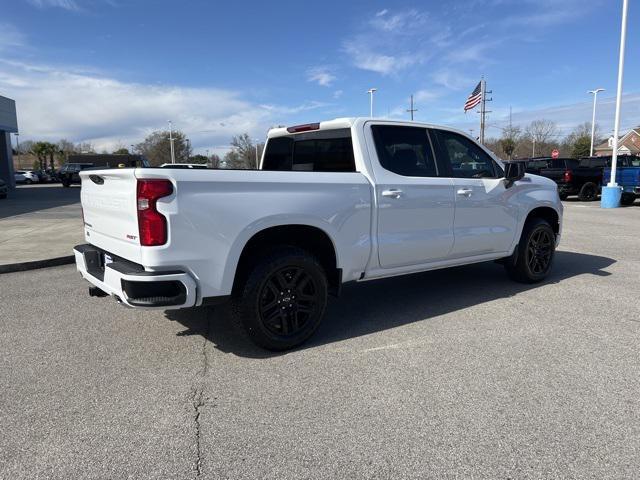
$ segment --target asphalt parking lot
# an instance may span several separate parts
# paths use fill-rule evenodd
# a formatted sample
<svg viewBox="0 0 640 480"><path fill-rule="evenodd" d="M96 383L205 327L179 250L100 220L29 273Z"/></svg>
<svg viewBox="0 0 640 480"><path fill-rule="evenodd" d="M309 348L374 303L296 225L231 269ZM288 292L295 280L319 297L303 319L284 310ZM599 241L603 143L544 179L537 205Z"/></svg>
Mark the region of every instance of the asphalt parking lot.
<svg viewBox="0 0 640 480"><path fill-rule="evenodd" d="M224 307L172 312L127 310L108 299L89 298L86 285L71 266L0 275L0 478L264 478L285 479L324 478L634 478L640 470L640 248L640 206L602 211L597 203L566 202L564 235L551 278L541 285L525 286L510 282L499 265L490 263L362 284L346 288L342 297L331 302L327 320L312 341L300 350L274 355L254 348L239 337Z"/></svg>

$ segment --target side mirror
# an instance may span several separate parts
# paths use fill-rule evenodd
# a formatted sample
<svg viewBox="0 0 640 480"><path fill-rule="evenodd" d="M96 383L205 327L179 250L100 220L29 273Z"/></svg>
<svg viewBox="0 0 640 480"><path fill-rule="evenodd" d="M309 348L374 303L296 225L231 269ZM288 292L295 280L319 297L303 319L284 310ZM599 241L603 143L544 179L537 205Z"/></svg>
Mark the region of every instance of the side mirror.
<svg viewBox="0 0 640 480"><path fill-rule="evenodd" d="M514 182L520 180L525 176L525 172L526 166L524 162L509 162L505 164L505 179L507 188L511 186Z"/></svg>

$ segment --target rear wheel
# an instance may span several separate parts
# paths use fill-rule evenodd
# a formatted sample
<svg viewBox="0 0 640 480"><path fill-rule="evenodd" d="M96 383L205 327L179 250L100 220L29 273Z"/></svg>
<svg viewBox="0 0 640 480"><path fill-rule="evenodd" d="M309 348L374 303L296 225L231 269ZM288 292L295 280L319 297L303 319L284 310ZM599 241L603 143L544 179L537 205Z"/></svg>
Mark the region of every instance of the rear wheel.
<svg viewBox="0 0 640 480"><path fill-rule="evenodd" d="M549 223L542 219L538 218L533 218L525 224L520 240L513 257L511 257L505 262L505 267L510 278L521 283L535 283L544 280L550 272L555 251L555 235Z"/></svg>
<svg viewBox="0 0 640 480"><path fill-rule="evenodd" d="M232 301L233 310L249 338L257 345L270 350L286 350L302 344L316 331L324 315L327 302L327 281L325 273L318 261L304 250L294 247L280 247L263 256L248 274L245 282L234 294Z"/></svg>
<svg viewBox="0 0 640 480"><path fill-rule="evenodd" d="M565 200L568 198L568 194L566 193L559 193L559 196L560 200L564 201Z"/></svg>
<svg viewBox="0 0 640 480"><path fill-rule="evenodd" d="M582 187L578 195L578 196L581 201L593 201L597 199L598 189L597 184L590 182L586 182Z"/></svg>
<svg viewBox="0 0 640 480"><path fill-rule="evenodd" d="M29 185L33 183L31 179L27 178L25 181L25 184Z"/></svg>
<svg viewBox="0 0 640 480"><path fill-rule="evenodd" d="M635 194L631 193L623 193L621 197L620 203L623 205L627 206L631 205L635 202L636 196Z"/></svg>

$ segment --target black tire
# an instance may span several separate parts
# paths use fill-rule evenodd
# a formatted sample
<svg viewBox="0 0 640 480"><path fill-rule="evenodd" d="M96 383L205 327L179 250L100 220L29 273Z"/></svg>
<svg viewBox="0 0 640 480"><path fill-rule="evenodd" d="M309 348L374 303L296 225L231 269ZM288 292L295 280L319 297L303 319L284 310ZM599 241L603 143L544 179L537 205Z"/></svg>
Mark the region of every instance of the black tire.
<svg viewBox="0 0 640 480"><path fill-rule="evenodd" d="M28 185L32 184L33 183L31 179L27 178L24 183Z"/></svg>
<svg viewBox="0 0 640 480"><path fill-rule="evenodd" d="M269 350L280 351L293 348L301 344L311 337L321 323L326 309L328 288L325 271L316 258L300 248L284 246L273 250L260 257L248 274L245 281L235 289L231 304L234 315L251 341L257 345Z"/></svg>
<svg viewBox="0 0 640 480"><path fill-rule="evenodd" d="M632 205L635 201L636 197L636 195L632 193L623 193L620 201L621 205L628 206Z"/></svg>
<svg viewBox="0 0 640 480"><path fill-rule="evenodd" d="M584 201L594 201L597 199L598 191L598 187L595 183L587 182L582 187L578 195L579 200Z"/></svg>
<svg viewBox="0 0 640 480"><path fill-rule="evenodd" d="M566 193L559 193L559 197L561 201L563 201L567 199L568 198L568 194Z"/></svg>
<svg viewBox="0 0 640 480"><path fill-rule="evenodd" d="M505 261L505 266L507 273L511 279L521 283L536 283L545 279L550 272L555 252L555 235L552 228L547 221L539 218L532 218L525 225L518 245L515 250L514 255Z"/></svg>
<svg viewBox="0 0 640 480"><path fill-rule="evenodd" d="M7 198L7 194L0 194L0 199L5 199Z"/></svg>
<svg viewBox="0 0 640 480"><path fill-rule="evenodd" d="M70 187L70 183L66 181L62 181L62 185L64 188L68 188Z"/></svg>

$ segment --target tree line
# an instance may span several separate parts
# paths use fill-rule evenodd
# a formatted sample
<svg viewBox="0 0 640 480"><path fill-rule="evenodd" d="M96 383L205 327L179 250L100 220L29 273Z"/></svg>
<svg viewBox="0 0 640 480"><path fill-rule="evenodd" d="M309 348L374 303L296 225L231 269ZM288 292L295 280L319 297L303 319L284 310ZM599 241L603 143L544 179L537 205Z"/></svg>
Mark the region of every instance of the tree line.
<svg viewBox="0 0 640 480"><path fill-rule="evenodd" d="M508 126L502 130L502 135L498 138L490 138L485 141L486 146L502 159L524 158L545 156L549 157L554 149L558 149L561 157L570 157L577 158L589 156L591 139L591 122L586 122L577 126L567 135L562 135L559 128L555 122L548 120L535 120L523 128L518 126ZM596 124L594 139L594 146L604 141Z"/></svg>
<svg viewBox="0 0 640 480"><path fill-rule="evenodd" d="M229 149L222 157L215 153L210 155L194 154L189 140L184 133L178 130L171 132L173 140L174 155L176 163L189 163L206 164L213 168L244 169L256 169L264 147L264 143L254 143L247 132L233 137ZM35 158L33 168L39 170L55 170L68 161L70 154L97 154L93 145L87 142L75 143L63 139L55 143L47 141L24 141L13 150L14 155L32 154ZM135 154L144 156L149 162L151 166L158 166L165 163L171 163L171 147L170 132L166 130L159 130L151 133L140 143L133 145L131 150L119 144L112 152L106 151L100 152L106 154Z"/></svg>

